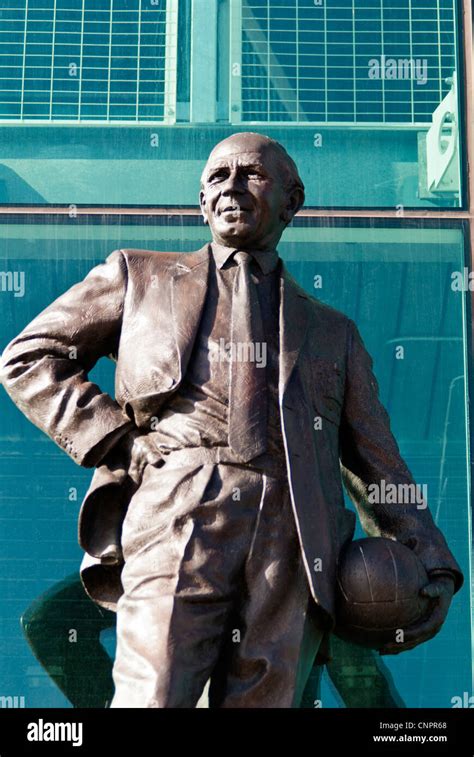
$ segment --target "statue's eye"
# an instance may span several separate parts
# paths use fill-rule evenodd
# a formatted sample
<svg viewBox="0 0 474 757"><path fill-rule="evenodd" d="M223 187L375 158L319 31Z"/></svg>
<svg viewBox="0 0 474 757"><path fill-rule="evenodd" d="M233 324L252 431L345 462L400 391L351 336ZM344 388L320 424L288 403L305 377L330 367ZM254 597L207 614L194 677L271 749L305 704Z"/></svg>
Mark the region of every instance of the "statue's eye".
<svg viewBox="0 0 474 757"><path fill-rule="evenodd" d="M219 170L211 174L209 178L209 182L212 183L223 180L227 177L227 173L223 170Z"/></svg>
<svg viewBox="0 0 474 757"><path fill-rule="evenodd" d="M245 172L246 177L250 179L260 179L264 178L263 174L257 169L253 167L249 167Z"/></svg>

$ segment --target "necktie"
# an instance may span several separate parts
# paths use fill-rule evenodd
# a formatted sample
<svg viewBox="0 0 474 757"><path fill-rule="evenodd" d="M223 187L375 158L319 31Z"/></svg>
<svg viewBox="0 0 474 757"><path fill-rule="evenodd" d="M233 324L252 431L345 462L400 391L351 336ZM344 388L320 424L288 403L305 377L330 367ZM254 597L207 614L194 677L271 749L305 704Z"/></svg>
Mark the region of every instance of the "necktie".
<svg viewBox="0 0 474 757"><path fill-rule="evenodd" d="M229 399L229 445L245 463L267 450L267 400L266 369L264 365L257 365L256 358L264 354L261 346L264 340L263 327L256 286L252 279L250 270L251 256L247 252L240 251L234 254L234 260L239 264L234 280L232 300L231 331L230 390ZM255 349L259 342L259 352Z"/></svg>

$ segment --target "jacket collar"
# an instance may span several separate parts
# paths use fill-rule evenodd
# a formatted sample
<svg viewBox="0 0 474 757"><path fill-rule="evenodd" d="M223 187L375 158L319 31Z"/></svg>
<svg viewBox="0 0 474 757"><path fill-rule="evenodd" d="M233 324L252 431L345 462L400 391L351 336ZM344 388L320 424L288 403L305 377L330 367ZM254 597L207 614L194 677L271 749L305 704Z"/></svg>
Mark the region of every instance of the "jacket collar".
<svg viewBox="0 0 474 757"><path fill-rule="evenodd" d="M244 250L249 253L256 261L265 276L275 270L280 259L276 249L270 250L251 250ZM212 242L210 246L217 268L223 268L231 256L242 248L234 247L228 247Z"/></svg>

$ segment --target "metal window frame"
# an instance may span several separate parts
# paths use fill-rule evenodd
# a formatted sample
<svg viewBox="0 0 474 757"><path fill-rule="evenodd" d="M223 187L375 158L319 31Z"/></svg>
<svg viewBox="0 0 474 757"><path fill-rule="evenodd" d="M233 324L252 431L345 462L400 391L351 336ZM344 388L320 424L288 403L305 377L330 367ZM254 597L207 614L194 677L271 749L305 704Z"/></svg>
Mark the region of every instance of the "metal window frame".
<svg viewBox="0 0 474 757"><path fill-rule="evenodd" d="M165 38L165 81L164 104L164 114L163 121L158 121L167 125L176 123L177 97L177 57L178 35L178 10L179 0L167 0L166 11Z"/></svg>
<svg viewBox="0 0 474 757"><path fill-rule="evenodd" d="M408 209L403 211L403 220L417 219L421 220L436 219L468 221L470 225L470 259L472 270L474 269L474 82L473 32L472 28L473 18L470 0L462 0L462 52L464 85L462 89L460 121L462 132L464 161L463 174L466 204L464 208L434 209L430 208ZM160 215L185 216L200 216L200 208L169 206L164 207L136 206L130 207L92 206L78 205L76 215L131 216L142 216L147 217ZM371 207L365 208L312 208L302 209L299 213L299 217L330 218L348 218L400 219L400 209L378 209ZM69 215L69 206L56 206L52 205L32 206L14 204L0 206L0 217L7 216ZM122 123L116 121L110 124L95 122L95 126L133 126L134 122L127 121ZM55 126L71 126L66 121L56 122ZM232 91L232 85L230 89L231 102L238 103ZM474 313L474 292L471 306ZM367 128L366 124L361 124L359 128ZM178 4L178 0L168 0L172 2ZM239 7L236 2L231 7ZM15 121L14 126L22 125ZM348 124L340 125L349 128ZM10 122L1 125L14 124Z"/></svg>
<svg viewBox="0 0 474 757"><path fill-rule="evenodd" d="M49 101L49 118L23 117L24 101L25 61L27 43L28 7L28 0L26 0L25 7L24 42L21 87L21 115L16 118L10 118L0 117L0 127L36 126L69 126L94 127L159 125L164 126L176 124L177 96L177 59L178 37L178 16L179 0L167 0L166 9L165 32L164 79L163 117L158 119L150 117L138 118L138 99L140 76L140 37L138 41L137 79L136 91L137 97L135 105L136 109L136 119L110 119L110 98L111 30L113 22L113 1L111 4L109 21L110 27L109 52L109 79L107 91L107 117L102 119L86 118L81 118L81 109L84 105L81 101L83 48L82 41L84 26L84 15L85 5L83 0L82 7L81 27L80 76L78 82L78 118L56 119L52 117L54 72L54 56L55 52L54 41L52 43L51 83L48 97ZM140 0L138 14L139 27L142 22L142 0ZM54 40L56 17L56 0L55 0L53 22L53 40Z"/></svg>
<svg viewBox="0 0 474 757"><path fill-rule="evenodd" d="M240 2L230 1L229 30L229 46L230 54L229 77L229 122L232 124L240 123L241 105L241 89L240 84L242 60L240 39L237 38L238 31L241 27L242 21L242 10Z"/></svg>
<svg viewBox="0 0 474 757"><path fill-rule="evenodd" d="M217 38L218 4L217 0L206 0L206 4L192 0L191 11L191 61L190 84L190 123L215 123L217 119Z"/></svg>
<svg viewBox="0 0 474 757"><path fill-rule="evenodd" d="M230 80L229 124L244 127L260 127L303 126L331 128L388 130L427 130L431 125L429 120L414 121L414 91L413 78L410 82L411 121L403 122L385 120L386 99L383 93L381 102L384 116L383 121L327 120L328 99L327 56L326 40L324 46L325 58L325 93L324 102L326 116L324 120L309 119L300 111L299 94L299 78L297 74L295 94L296 119L292 121L252 119L242 120L241 74L233 75L231 66ZM241 72L242 64L242 0L228 0L230 4L230 51L231 59ZM459 8L457 0L452 0L453 8L453 20L455 32L455 52L459 56L459 40L456 31L459 27ZM279 79L286 79L286 75L279 67L279 63L269 50L267 54L267 61L262 63L269 69L280 70ZM353 110L355 115L357 109L356 92L356 79L354 70L353 81ZM410 56L412 60L413 35L411 29L411 2L410 4ZM326 3L323 3L325 40L327 32L326 19ZM380 5L382 29L383 29L383 8L381 0ZM440 102L447 93L442 94L440 81ZM353 43L353 58L355 55L355 37ZM382 77L382 93L386 82ZM298 49L298 34L295 41ZM354 0L352 0L352 6L354 14ZM300 62L296 60L297 70ZM382 56L383 52L383 36L382 38ZM255 50L255 54L260 56L259 52ZM270 72L266 78L271 79Z"/></svg>

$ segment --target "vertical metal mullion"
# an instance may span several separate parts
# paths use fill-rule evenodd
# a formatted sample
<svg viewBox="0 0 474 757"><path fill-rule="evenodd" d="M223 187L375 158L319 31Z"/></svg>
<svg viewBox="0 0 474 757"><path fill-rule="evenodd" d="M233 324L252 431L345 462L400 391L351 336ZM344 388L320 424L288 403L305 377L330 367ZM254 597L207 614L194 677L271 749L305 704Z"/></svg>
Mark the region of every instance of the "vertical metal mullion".
<svg viewBox="0 0 474 757"><path fill-rule="evenodd" d="M440 17L440 3L438 2L436 3L437 15L437 37L438 59L438 68L439 90L439 102L441 102L443 98L442 85L442 61L441 40Z"/></svg>
<svg viewBox="0 0 474 757"><path fill-rule="evenodd" d="M242 78L242 40L243 34L242 11L241 0L230 0L230 16L229 33L230 37L229 96L229 119L230 123L237 123L242 122L242 91L243 87Z"/></svg>
<svg viewBox="0 0 474 757"><path fill-rule="evenodd" d="M80 48L79 79L78 106L78 121L82 120L81 119L81 106L82 96L83 58L84 34L85 7L85 0L82 0L82 8L81 15L82 13L81 24L81 31Z"/></svg>
<svg viewBox="0 0 474 757"><path fill-rule="evenodd" d="M176 116L177 72L177 31L178 9L178 0L167 0L166 9L165 56L165 80L163 121L168 124L176 123ZM191 59L191 65L195 62Z"/></svg>
<svg viewBox="0 0 474 757"><path fill-rule="evenodd" d="M328 123L328 76L327 72L328 68L327 27L327 3L324 3L323 7L324 11L323 21L324 29L324 89L325 111L325 122Z"/></svg>
<svg viewBox="0 0 474 757"><path fill-rule="evenodd" d="M299 1L301 0L296 0L296 14L295 18L296 34L296 122L299 123L300 119L300 104L299 81L300 74L299 69L299 6Z"/></svg>
<svg viewBox="0 0 474 757"><path fill-rule="evenodd" d="M471 224L474 223L474 61L472 31L472 9L470 5L470 0L464 0L464 25L465 29L464 34L465 80L464 92L465 94L466 134L465 138L466 142L467 169L467 198L468 206L471 216ZM471 240L474 245L474 230L471 226ZM474 263L474 247L473 245L473 261Z"/></svg>
<svg viewBox="0 0 474 757"><path fill-rule="evenodd" d="M465 155L466 177L466 184L465 193L468 211L468 226L469 264L470 272L474 271L474 90L474 70L472 12L471 0L462 0L461 6L462 20L462 34L460 38L462 50L464 74L463 99L463 128L461 132L464 138L464 145L460 155ZM472 485L474 473L474 319L474 292L469 292L470 296L466 301L466 316L470 320L471 328L467 340L470 350L467 354L468 388L468 417L469 425L468 432L469 468L468 477L470 509L469 532L471 539L469 554L469 568L471 573L473 565L473 554L474 544L472 534L473 517L472 512ZM474 616L473 597L471 591L470 596L471 624L471 648L474 648ZM471 654L471 685L474 690L474 656ZM453 0L453 20L457 22L456 6ZM466 325L469 330L469 320Z"/></svg>
<svg viewBox="0 0 474 757"><path fill-rule="evenodd" d="M353 117L354 123L357 123L357 80L356 57L356 42L355 11L355 0L352 0L352 25L353 47Z"/></svg>
<svg viewBox="0 0 474 757"><path fill-rule="evenodd" d="M136 91L136 106L135 119L138 123L139 119L139 108L140 86L140 67L141 45L141 30L142 8L142 0L139 0L138 15L138 29L137 52L137 68Z"/></svg>
<svg viewBox="0 0 474 757"><path fill-rule="evenodd" d="M410 60L413 72L414 61L413 60L413 31L412 4L412 0L409 0L409 34ZM413 124L415 121L414 94L413 74L410 78L410 90L411 112L411 123Z"/></svg>
<svg viewBox="0 0 474 757"><path fill-rule="evenodd" d="M270 48L270 23L271 11L270 0L267 0L267 122L270 121Z"/></svg>
<svg viewBox="0 0 474 757"><path fill-rule="evenodd" d="M25 80L26 58L27 35L28 13L28 0L26 0L25 5L25 14L24 35L23 46L22 69L21 101L20 118L23 121L24 113L24 100Z"/></svg>
<svg viewBox="0 0 474 757"><path fill-rule="evenodd" d="M380 13L381 35L381 50L382 74L381 78L382 86L382 122L385 123L386 121L385 93L385 64L384 41L384 21L383 4L384 0L380 0Z"/></svg>
<svg viewBox="0 0 474 757"><path fill-rule="evenodd" d="M215 123L217 116L217 48L218 4L217 0L206 0L205 4L197 0L193 0L191 15L191 61L190 94L190 120L194 122Z"/></svg>
<svg viewBox="0 0 474 757"><path fill-rule="evenodd" d="M50 93L49 116L49 120L52 120L53 103L54 81L54 74L55 52L55 42L56 26L57 4L56 0L54 0L53 9L53 18L52 41L51 71L50 88Z"/></svg>
<svg viewBox="0 0 474 757"><path fill-rule="evenodd" d="M111 76L112 47L112 40L113 8L113 4L114 0L111 0L109 22L109 43L108 62L107 85L107 105L106 120L110 122L110 98Z"/></svg>
<svg viewBox="0 0 474 757"><path fill-rule="evenodd" d="M474 326L473 322L474 304L474 294L470 292L470 297L466 296L462 310L463 326L464 387L466 431L466 472L468 503L467 501L469 550L468 554L469 574L471 578L473 567L473 551L474 547L473 532L472 496L473 492L474 460L474 421L473 410L474 384L474 357L473 352ZM471 216L464 239L469 245L469 267L470 271L474 270L474 241L472 237L473 225ZM474 650L474 611L473 594L470 590L469 595L471 650ZM471 690L474 690L474 655L471 651ZM466 253L463 261L468 262Z"/></svg>

